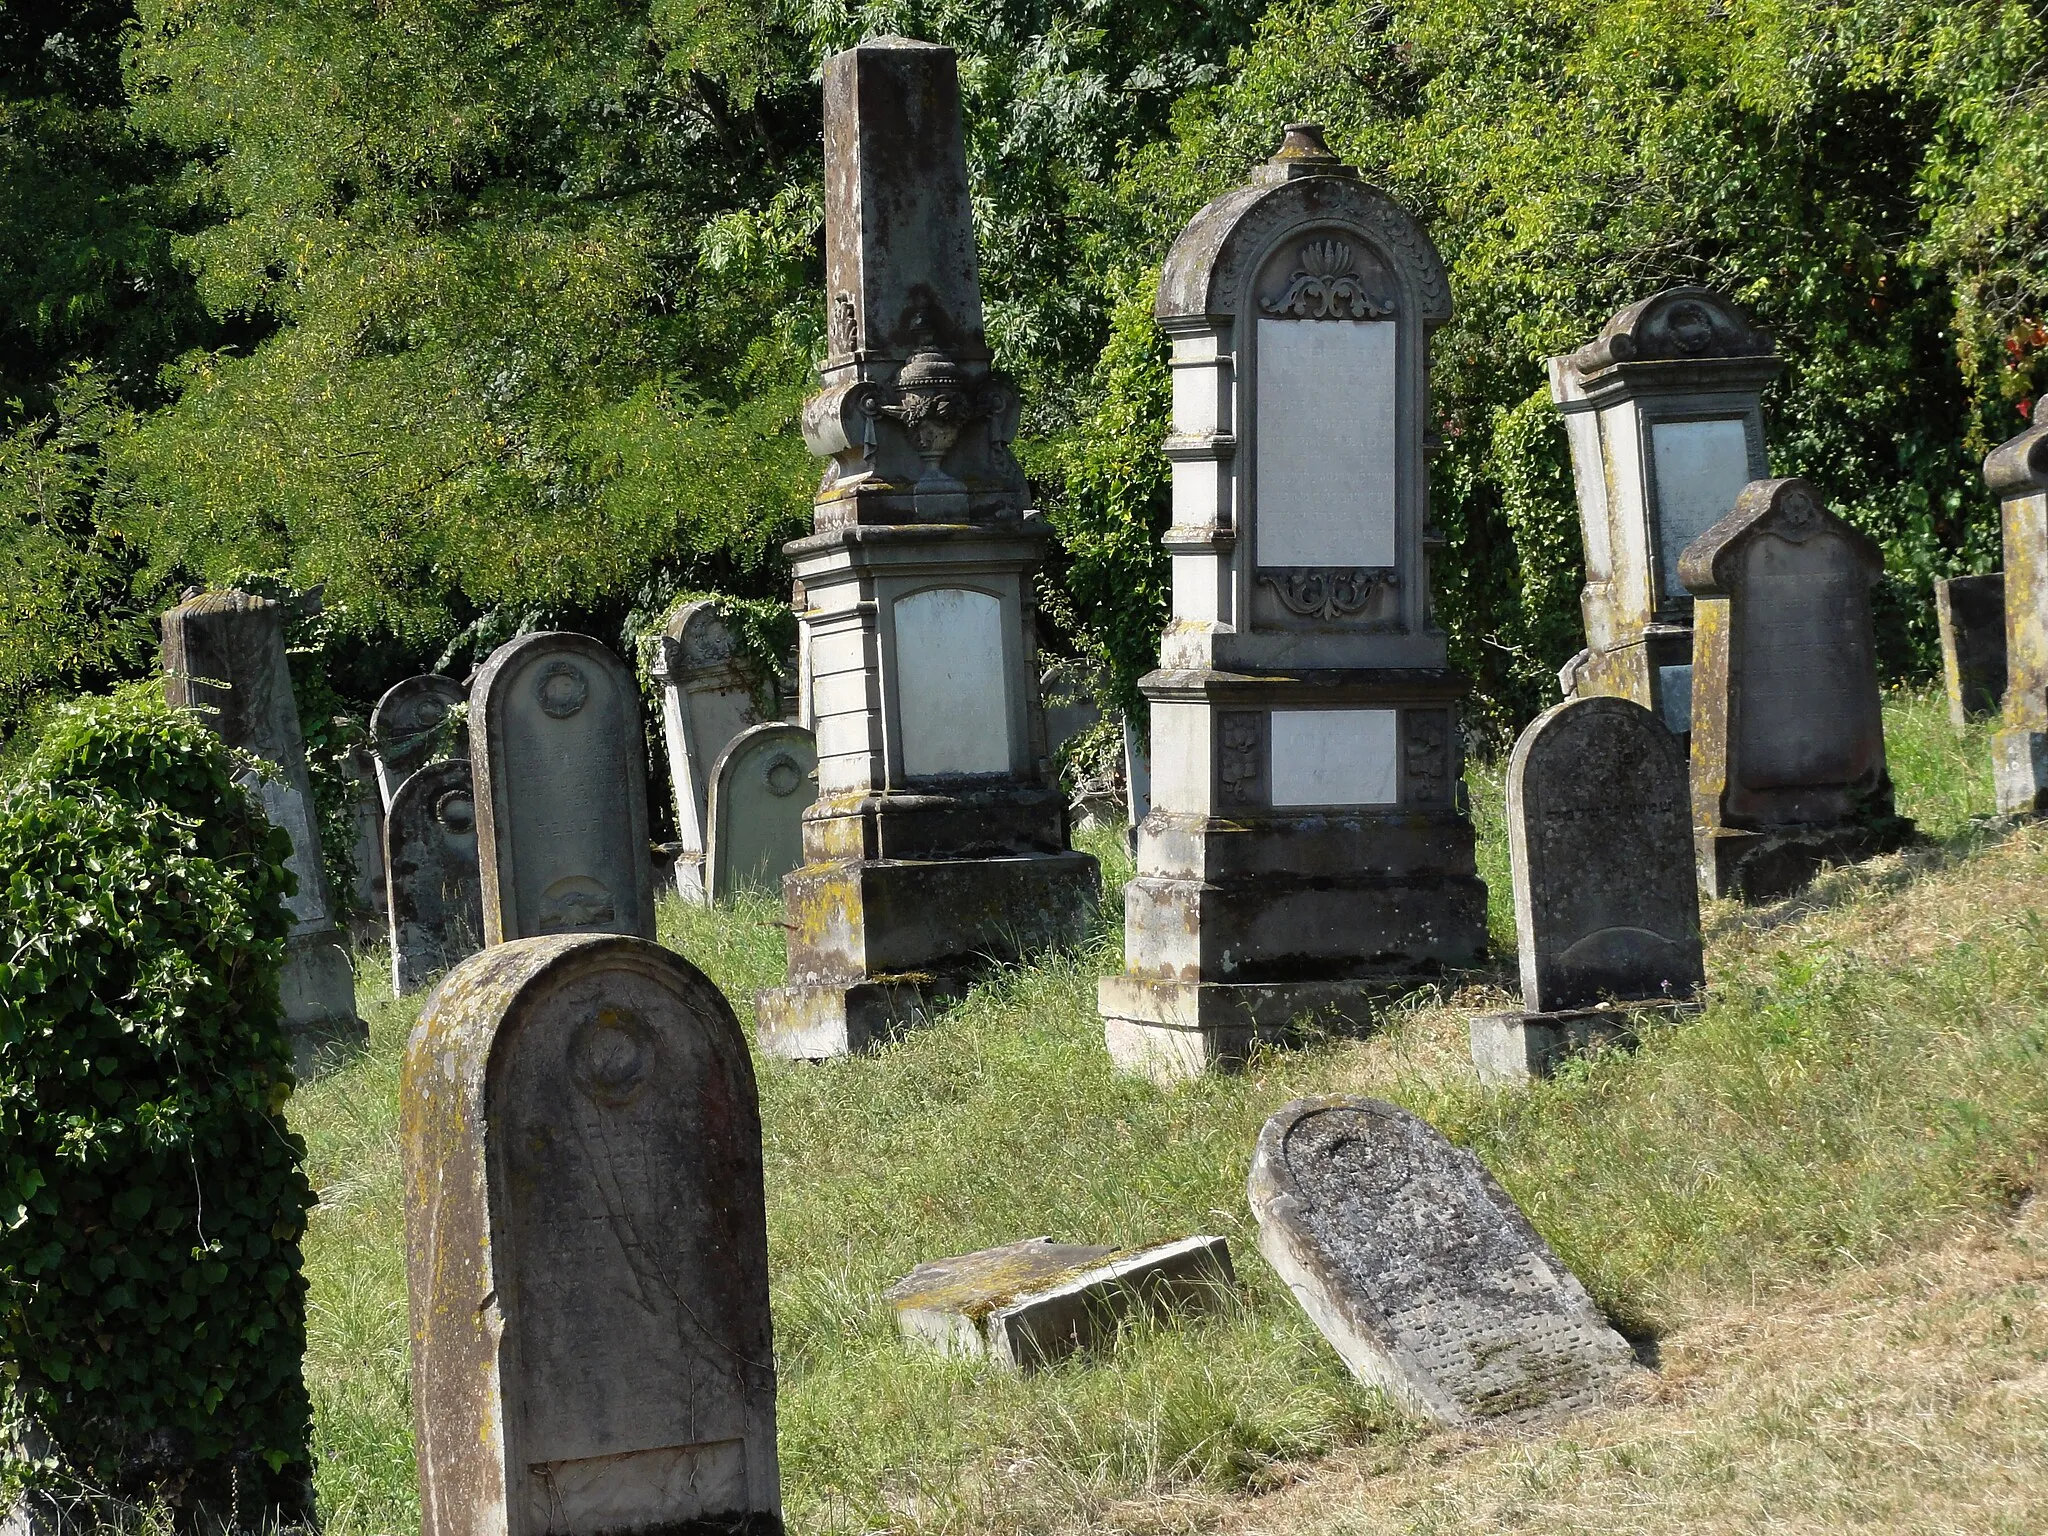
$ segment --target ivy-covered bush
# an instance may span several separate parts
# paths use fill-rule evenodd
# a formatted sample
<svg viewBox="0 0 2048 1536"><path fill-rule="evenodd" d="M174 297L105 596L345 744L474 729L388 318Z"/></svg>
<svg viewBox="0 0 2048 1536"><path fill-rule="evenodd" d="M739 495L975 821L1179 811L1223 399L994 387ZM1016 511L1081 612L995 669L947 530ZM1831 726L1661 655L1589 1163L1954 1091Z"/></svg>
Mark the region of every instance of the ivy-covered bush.
<svg viewBox="0 0 2048 1536"><path fill-rule="evenodd" d="M0 1317L9 1433L0 1466L6 1489L160 1506L182 1525L219 1517L243 1525L310 1514L309 1403L300 1374L306 1327L299 1241L313 1197L301 1167L305 1150L281 1118L294 1079L277 990L287 930L288 843L233 782L234 760L199 722L134 689L115 700L82 700L53 718L24 776L0 797Z"/></svg>

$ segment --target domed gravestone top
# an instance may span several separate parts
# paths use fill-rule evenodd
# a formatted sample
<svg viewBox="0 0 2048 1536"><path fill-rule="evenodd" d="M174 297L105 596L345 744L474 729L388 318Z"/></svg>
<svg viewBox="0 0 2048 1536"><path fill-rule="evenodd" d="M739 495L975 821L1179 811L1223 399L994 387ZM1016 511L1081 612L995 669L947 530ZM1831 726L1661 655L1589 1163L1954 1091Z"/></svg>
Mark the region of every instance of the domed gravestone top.
<svg viewBox="0 0 2048 1536"><path fill-rule="evenodd" d="M1634 1354L1479 1161L1411 1113L1371 1099L1334 1096L1296 1100L1269 1119L1259 1139L1248 1186L1262 1251L1354 1374L1422 1414L1453 1424L1526 1419L1590 1407L1634 1376Z"/></svg>
<svg viewBox="0 0 2048 1536"><path fill-rule="evenodd" d="M410 775L394 796L386 822L386 860L394 993L405 997L483 946L483 932L474 797L469 762L457 759L431 764Z"/></svg>
<svg viewBox="0 0 2048 1536"><path fill-rule="evenodd" d="M408 1269L423 1536L594 1536L601 1532L781 1532L760 1118L748 1047L724 996L682 957L634 937L584 935L516 940L470 957L429 999L407 1049L402 1090Z"/></svg>
<svg viewBox="0 0 2048 1536"><path fill-rule="evenodd" d="M380 788L387 811L405 778L430 762L466 753L466 744L446 728L450 714L467 700L467 691L456 680L436 674L424 674L401 680L381 696L371 715L370 732Z"/></svg>
<svg viewBox="0 0 2048 1536"><path fill-rule="evenodd" d="M605 932L654 937L654 911L645 790L644 746L634 679L620 659L593 638L566 632L525 635L497 649L473 684L472 747L486 944L546 933Z"/></svg>
<svg viewBox="0 0 2048 1536"><path fill-rule="evenodd" d="M716 901L746 886L779 888L780 878L803 863L801 817L817 797L817 753L813 733L786 722L754 726L735 737L717 761L711 785L710 896Z"/></svg>

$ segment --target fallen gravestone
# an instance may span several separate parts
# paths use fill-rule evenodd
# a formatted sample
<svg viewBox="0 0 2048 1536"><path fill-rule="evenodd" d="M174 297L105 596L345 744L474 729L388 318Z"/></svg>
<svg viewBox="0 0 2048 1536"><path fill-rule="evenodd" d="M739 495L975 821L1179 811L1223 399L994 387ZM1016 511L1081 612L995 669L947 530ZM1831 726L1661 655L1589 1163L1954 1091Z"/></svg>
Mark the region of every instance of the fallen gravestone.
<svg viewBox="0 0 2048 1536"><path fill-rule="evenodd" d="M1951 722L1958 731L1965 729L1971 719L1999 713L2006 682L2006 627L2003 573L1939 579L1935 586L1945 685Z"/></svg>
<svg viewBox="0 0 2048 1536"><path fill-rule="evenodd" d="M1881 552L1866 536L1826 510L1806 481L1760 480L1744 488L1734 510L1684 551L1679 571L1695 598L1691 792L1699 882L1704 894L1762 900L1789 894L1810 880L1825 862L1853 862L1896 846L1912 834L1912 822L1896 816L1886 761L1869 592L1884 570Z"/></svg>
<svg viewBox="0 0 2048 1536"><path fill-rule="evenodd" d="M468 699L463 684L442 675L424 674L402 680L384 692L373 709L370 724L372 750L376 758L378 782L387 809L401 784L412 774L430 762L466 754L467 746L460 733L450 727L449 716Z"/></svg>
<svg viewBox="0 0 2048 1536"><path fill-rule="evenodd" d="M427 765L410 776L394 795L386 821L389 929L395 995L407 996L484 946L475 808L470 765L466 760L453 759Z"/></svg>
<svg viewBox="0 0 2048 1536"><path fill-rule="evenodd" d="M773 694L742 665L737 639L709 599L678 607L655 642L651 670L662 691L664 738L674 796L678 836L674 859L674 883L685 899L701 902L716 896L709 888L710 789L714 768L725 749L741 732L763 720L762 697Z"/></svg>
<svg viewBox="0 0 2048 1536"><path fill-rule="evenodd" d="M1516 1080L1545 1074L1560 1056L1593 1043L1628 1037L1631 1017L1645 1007L1687 1006L1704 984L1686 763L1676 740L1648 709L1620 697L1587 696L1562 703L1537 718L1516 743L1508 773L1509 836L1523 1001L1526 1011L1477 1015L1470 1022L1472 1057L1483 1080Z"/></svg>
<svg viewBox="0 0 2048 1536"><path fill-rule="evenodd" d="M406 1052L401 1098L415 1414L423 1536L596 1536L601 1533L781 1532L760 1119L748 1048L726 999L691 964L655 944L623 936L561 935L506 943L469 958L430 998Z"/></svg>
<svg viewBox="0 0 2048 1536"><path fill-rule="evenodd" d="M1385 1390L1406 1407L1447 1423L1509 1422L1592 1407L1636 1370L1630 1346L1607 1324L1586 1293L1479 1161L1406 1110L1370 1099L1334 1096L1294 1101L1269 1119L1258 1141L1248 1187L1261 1250L1356 1377Z"/></svg>
<svg viewBox="0 0 2048 1536"><path fill-rule="evenodd" d="M1138 1318L1211 1310L1230 1290L1235 1281L1226 1242L1222 1237L1201 1236L1130 1249L1057 1243L1044 1236L921 1265L886 1292L906 1341L944 1354L985 1359L1014 1370L1043 1366L1112 1341L1121 1325Z"/></svg>
<svg viewBox="0 0 2048 1536"><path fill-rule="evenodd" d="M747 887L779 889L782 877L803 864L801 817L817 798L817 758L813 733L789 722L773 722L748 728L732 739L714 765L710 788L709 893L711 900L722 900Z"/></svg>
<svg viewBox="0 0 2048 1536"><path fill-rule="evenodd" d="M654 937L654 910L645 785L644 747L635 681L623 662L596 640L572 633L548 632L519 637L496 650L474 680L470 726L486 944L547 933L605 932Z"/></svg>

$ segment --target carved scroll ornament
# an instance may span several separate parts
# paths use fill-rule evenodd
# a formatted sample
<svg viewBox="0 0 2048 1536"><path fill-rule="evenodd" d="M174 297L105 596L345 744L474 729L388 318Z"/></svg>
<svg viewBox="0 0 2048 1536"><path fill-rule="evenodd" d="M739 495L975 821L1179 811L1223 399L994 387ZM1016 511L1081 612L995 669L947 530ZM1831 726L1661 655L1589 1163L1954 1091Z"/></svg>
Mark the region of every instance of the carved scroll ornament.
<svg viewBox="0 0 2048 1536"><path fill-rule="evenodd" d="M1259 570L1258 580L1272 587L1280 603L1294 616L1332 621L1354 618L1368 609L1381 591L1394 585L1396 573L1393 568L1302 568Z"/></svg>
<svg viewBox="0 0 2048 1536"><path fill-rule="evenodd" d="M1298 267L1280 298L1261 300L1266 313L1316 320L1327 319L1367 320L1388 318L1396 311L1392 298L1368 291L1350 244L1333 238L1307 241L1298 255Z"/></svg>

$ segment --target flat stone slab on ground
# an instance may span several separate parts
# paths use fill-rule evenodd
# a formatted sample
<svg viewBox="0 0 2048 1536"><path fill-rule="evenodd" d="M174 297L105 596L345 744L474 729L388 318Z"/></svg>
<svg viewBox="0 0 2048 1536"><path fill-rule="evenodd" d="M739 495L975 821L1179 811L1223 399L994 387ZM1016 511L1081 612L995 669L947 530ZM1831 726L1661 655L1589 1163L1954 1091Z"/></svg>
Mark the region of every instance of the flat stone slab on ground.
<svg viewBox="0 0 2048 1536"><path fill-rule="evenodd" d="M1504 1423L1589 1408L1636 1374L1633 1352L1477 1158L1452 1144L1426 1122L1394 1105L1364 1098L1334 1096L1293 1101L1268 1121L1259 1139L1247 1190L1263 1253L1357 1378L1384 1389L1409 1409L1450 1424Z"/></svg>
<svg viewBox="0 0 2048 1536"><path fill-rule="evenodd" d="M1058 1243L1044 1236L920 1265L887 1292L905 1340L941 1353L987 1359L1016 1370L1049 1364L1110 1339L1123 1322L1137 1316L1209 1310L1235 1282L1227 1245L1222 1237L1200 1236L1129 1249Z"/></svg>

